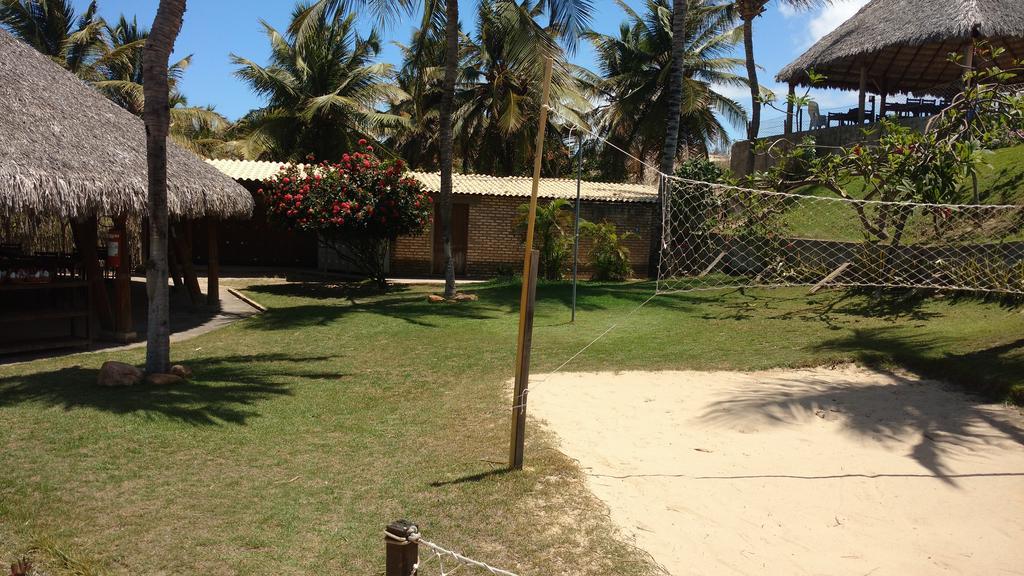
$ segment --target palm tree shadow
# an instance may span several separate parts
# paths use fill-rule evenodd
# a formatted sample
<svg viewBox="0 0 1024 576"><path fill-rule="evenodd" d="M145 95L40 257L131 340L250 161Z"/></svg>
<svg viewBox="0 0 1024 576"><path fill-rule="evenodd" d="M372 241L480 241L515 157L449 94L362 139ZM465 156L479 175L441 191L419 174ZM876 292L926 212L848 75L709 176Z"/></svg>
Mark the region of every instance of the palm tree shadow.
<svg viewBox="0 0 1024 576"><path fill-rule="evenodd" d="M952 486L958 486L956 478L964 476L952 463L966 451L989 449L1013 450L1024 443L1024 430L1009 411L997 406L980 403L976 399L933 381L923 381L894 374L885 374L887 382L865 383L842 378L816 378L808 376L797 378L769 378L738 391L734 397L713 403L701 417L709 423L731 427L743 424L787 426L802 420L836 418L847 431L896 450L909 446L909 456L933 476Z"/></svg>
<svg viewBox="0 0 1024 576"><path fill-rule="evenodd" d="M196 426L245 425L252 418L260 416L255 407L266 400L292 395L291 387L285 382L298 378L319 379L340 379L346 375L318 373L303 368L309 363L329 359L325 357L297 357L271 354L222 356L195 359L188 362L196 375L195 380L176 385L159 387L143 384L125 388L103 388L96 385L97 369L72 366L39 373L0 377L0 406L13 406L19 404L37 404L69 411L86 408L119 415L140 414L154 418L164 418Z"/></svg>

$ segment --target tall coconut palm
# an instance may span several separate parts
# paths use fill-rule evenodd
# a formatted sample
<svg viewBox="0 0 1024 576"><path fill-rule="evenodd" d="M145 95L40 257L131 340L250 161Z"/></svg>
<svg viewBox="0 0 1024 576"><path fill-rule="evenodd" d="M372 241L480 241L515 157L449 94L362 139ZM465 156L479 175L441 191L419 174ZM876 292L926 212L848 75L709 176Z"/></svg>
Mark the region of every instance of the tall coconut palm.
<svg viewBox="0 0 1024 576"><path fill-rule="evenodd" d="M148 304L146 370L151 373L167 373L170 367L170 343L167 245L168 231L167 178L167 142L170 120L168 65L174 43L180 31L186 6L186 0L161 0L143 54L144 119L146 131L148 179L149 257L147 264L147 282Z"/></svg>
<svg viewBox="0 0 1024 576"><path fill-rule="evenodd" d="M671 23L672 35L672 47L670 55L670 67L666 113L667 120L659 170L664 174L674 174L674 164L678 149L679 119L681 109L684 72L683 60L686 46L685 37L686 18L689 0L673 0ZM652 236L660 238L660 232Z"/></svg>
<svg viewBox="0 0 1024 576"><path fill-rule="evenodd" d="M91 65L97 54L102 51L105 23L97 13L96 0L91 1L85 11L79 16L69 0L0 0L0 24L17 38L32 46L40 52L50 57L63 67L87 80L92 80L94 71Z"/></svg>
<svg viewBox="0 0 1024 576"><path fill-rule="evenodd" d="M102 48L93 65L95 79L92 83L112 100L130 112L141 117L144 109L143 68L143 50L150 31L140 28L134 17L129 21L123 14L116 24L105 24ZM192 107L178 88L180 80L192 62L191 54L168 66L168 74L170 113L170 136L177 144L203 156L215 155L229 122L211 107Z"/></svg>
<svg viewBox="0 0 1024 576"><path fill-rule="evenodd" d="M753 21L758 17L763 14L771 0L735 0L736 9L742 21L745 63L750 89L752 106L750 119L747 129L747 138L752 144L756 139L760 129L760 123L762 100L761 89L758 82L757 66L755 60L753 38ZM807 8L831 3L832 0L777 0L777 2L796 8ZM748 147L746 163L746 174L751 174L754 168L755 158L754 145Z"/></svg>
<svg viewBox="0 0 1024 576"><path fill-rule="evenodd" d="M270 65L263 66L232 53L232 61L239 66L235 73L258 94L267 98L267 106L249 114L245 120L250 130L248 138L256 155L284 159L301 159L310 154L323 158L335 158L354 146L359 138L375 139L405 123L401 117L377 111L378 105L408 96L390 81L394 73L391 65L373 62L380 49L379 35L373 30L365 39L357 35L353 14L320 12L310 17L308 5L298 5L293 13L293 24L284 35L262 20L271 48Z"/></svg>
<svg viewBox="0 0 1024 576"><path fill-rule="evenodd" d="M562 147L564 132L560 127L564 119L573 125L585 125L584 116L591 107L579 77L587 74L566 61L563 51L553 42L559 31L549 26L538 34L522 26L522 20L538 17L537 4L529 0L524 0L515 11L495 2L481 2L478 7L477 28L473 38L466 40L465 54L456 88L454 122L455 134L475 151L471 164L475 170L489 174L506 175L525 173L533 156L540 105L534 88L542 82L544 67L543 53L555 58L551 83L551 104L556 112L548 117L547 140L552 147Z"/></svg>
<svg viewBox="0 0 1024 576"><path fill-rule="evenodd" d="M678 117L684 150L705 152L709 144L727 142L728 134L720 119L741 126L747 117L742 105L719 92L717 86L745 86L748 80L734 72L744 61L729 56L741 37L729 5L706 5L702 0L690 0L683 32L684 54L682 58L682 90L674 94L669 86L673 56L673 13L668 0L647 0L643 15L619 0L629 19L620 28L618 36L591 32L587 36L595 47L598 64L603 78L595 85L605 103L597 112L597 121L612 143L643 159L663 156L665 152L665 127L669 122L672 96L681 94ZM642 166L630 166L624 155L607 146L601 153L600 163L604 178L621 179L629 172L642 170Z"/></svg>
<svg viewBox="0 0 1024 576"><path fill-rule="evenodd" d="M399 88L409 94L409 98L396 103L390 109L391 113L401 116L407 121L407 126L398 132L387 142L388 146L407 162L410 168L431 171L437 170L439 165L439 147L438 126L442 78L444 71L444 41L431 27L414 30L411 42L407 45L397 44L403 54L403 61L396 77Z"/></svg>
<svg viewBox="0 0 1024 576"><path fill-rule="evenodd" d="M423 28L430 26L442 27L445 46L445 66L442 80L438 123L440 144L439 149L441 180L440 185L442 234L445 261L445 297L452 297L455 293L454 266L451 255L451 211L452 177L455 141L453 128L454 96L458 71L460 31L459 24L459 2L452 0L423 0ZM573 50L577 40L587 28L593 7L591 0L539 0L536 5L539 11L548 15L549 23L559 28L562 40ZM319 13L342 12L360 6L368 6L380 21L391 20L400 10L409 9L418 4L418 0L319 0L308 8L303 16L293 20L291 31L296 33L313 23ZM515 0L481 0L503 5L502 10L521 10ZM523 28L536 29L538 24L532 19L525 19L521 21Z"/></svg>

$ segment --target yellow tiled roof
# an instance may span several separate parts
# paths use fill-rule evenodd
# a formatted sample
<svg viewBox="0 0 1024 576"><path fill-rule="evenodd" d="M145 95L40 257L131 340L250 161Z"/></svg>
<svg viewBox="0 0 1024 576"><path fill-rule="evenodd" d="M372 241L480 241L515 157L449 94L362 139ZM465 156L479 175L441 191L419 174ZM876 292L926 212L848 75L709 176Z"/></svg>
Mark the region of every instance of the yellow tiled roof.
<svg viewBox="0 0 1024 576"><path fill-rule="evenodd" d="M497 177L493 176L455 173L453 177L453 191L458 194L528 197L531 193L532 179L528 177ZM653 185L609 183L582 181L580 187L581 198L593 201L628 202L657 202L657 188ZM207 160L227 176L239 181L264 181L280 171L282 163L265 161L219 160ZM574 199L576 194L576 180L565 178L541 178L538 194L541 198L557 198ZM427 190L437 192L440 188L440 174L436 172L414 172L409 174L423 183Z"/></svg>

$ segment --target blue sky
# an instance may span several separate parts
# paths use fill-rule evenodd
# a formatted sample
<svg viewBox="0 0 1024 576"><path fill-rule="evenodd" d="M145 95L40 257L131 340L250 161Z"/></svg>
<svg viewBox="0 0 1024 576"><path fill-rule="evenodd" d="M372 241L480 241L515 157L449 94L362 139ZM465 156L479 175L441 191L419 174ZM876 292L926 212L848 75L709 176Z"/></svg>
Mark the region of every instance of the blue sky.
<svg viewBox="0 0 1024 576"><path fill-rule="evenodd" d="M233 76L229 53L235 53L258 62L264 62L268 56L267 42L259 22L261 18L280 30L286 28L293 5L292 0L191 0L188 6L181 34L176 45L176 56L193 54L193 65L187 72L181 87L192 105L211 104L228 118L235 119L261 104L260 100ZM776 7L775 2L755 24L755 48L758 61L763 68L761 82L784 96L784 88L774 86L773 77L780 68L798 56L818 38L825 34L855 12L867 0L838 0L833 6L800 12ZM135 15L144 27L149 28L155 13L158 0L99 0L100 14L109 19L116 19L120 14ZM410 15L381 31L386 44L380 58L397 64L401 56L391 41L407 42L417 18ZM592 27L601 32L614 33L625 18L624 12L611 0L594 0L595 9ZM857 97L852 93L827 92L816 95L823 109L855 103ZM459 0L463 24L468 29L473 23L475 0ZM579 64L595 69L592 50L584 43L573 58ZM726 92L749 106L749 98L733 88ZM89 0L73 0L77 10L83 11ZM642 9L643 0L626 0L637 10ZM360 25L367 30L373 23L368 17ZM765 115L768 122L777 114L768 110Z"/></svg>

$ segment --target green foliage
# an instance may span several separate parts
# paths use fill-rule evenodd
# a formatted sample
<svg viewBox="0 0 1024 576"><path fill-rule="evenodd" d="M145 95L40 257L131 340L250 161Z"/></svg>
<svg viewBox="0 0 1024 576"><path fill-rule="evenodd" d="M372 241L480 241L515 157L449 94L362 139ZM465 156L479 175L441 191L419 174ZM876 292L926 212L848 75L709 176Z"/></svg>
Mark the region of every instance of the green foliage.
<svg viewBox="0 0 1024 576"><path fill-rule="evenodd" d="M588 254L588 263L592 270L592 279L606 281L621 281L632 277L632 268L629 258L629 249L621 243L626 240L637 236L630 231L618 232L614 223L608 222L599 223L581 222L581 234L589 239L592 244Z"/></svg>
<svg viewBox="0 0 1024 576"><path fill-rule="evenodd" d="M557 280L563 278L572 255L573 242L570 232L573 227L574 212L566 199L555 199L545 205L538 204L536 214L534 240L534 248L540 251L539 276L549 280ZM529 203L518 206L515 227L522 234L526 234L529 211Z"/></svg>
<svg viewBox="0 0 1024 576"><path fill-rule="evenodd" d="M418 234L424 230L430 216L431 200L418 180L404 176L405 165L401 160L383 162L375 156L372 146L361 140L362 151L342 155L338 163L323 162L303 167L295 164L286 165L258 191L267 198L269 219L290 228L313 232L325 246L334 250L339 258L352 264L377 282L380 287L386 287L385 271L389 245L399 236Z"/></svg>
<svg viewBox="0 0 1024 576"><path fill-rule="evenodd" d="M782 191L827 190L841 197L896 203L914 202L956 204L980 202L979 170L985 163L985 150L1005 144L1008 134L1019 134L1024 127L1024 94L1002 87L1024 75L1024 61L1017 61L1011 69L984 69L964 74L964 91L954 97L949 106L929 122L927 129L922 133L887 120L865 132L866 141L843 147L828 155L818 156L813 153L814 142L807 140L793 147L779 146L776 168L750 177L754 185ZM902 241L910 212L894 205L881 205L873 213L864 204L853 203L866 240L897 245ZM983 44L978 47L980 56L996 58L1003 53Z"/></svg>
<svg viewBox="0 0 1024 576"><path fill-rule="evenodd" d="M725 171L717 164L704 157L696 157L688 160L677 166L675 175L680 178L698 182L719 183L723 181L725 177Z"/></svg>
<svg viewBox="0 0 1024 576"><path fill-rule="evenodd" d="M310 153L320 158L338 158L342 153L355 147L356 139L369 139L407 124L406 119L377 111L376 106L384 100L399 100L407 96L389 81L393 73L391 65L372 62L380 50L380 41L375 29L365 38L358 36L354 16L325 10L307 11L300 5L295 10L289 31L282 34L268 24L263 23L270 46L270 63L264 66L232 53L232 62L239 66L234 74L268 102L267 106L253 111L239 121L239 149L245 157L279 160L300 160Z"/></svg>
<svg viewBox="0 0 1024 576"><path fill-rule="evenodd" d="M628 17L617 34L589 33L588 37L593 44L602 78L596 82L595 89L608 101L595 118L610 142L639 158L659 157L664 141L667 118L668 88L672 46L672 10L670 0L646 0L643 14L620 2ZM722 87L746 87L747 80L733 72L744 61L731 56L742 36L736 25L732 6L689 0L687 11L682 105L680 110L679 151L703 153L713 144L725 144L730 140L722 120L737 127L745 125L747 113L741 104L726 95ZM601 177L608 180L621 180L631 173L638 173L642 168L609 145L601 149Z"/></svg>

